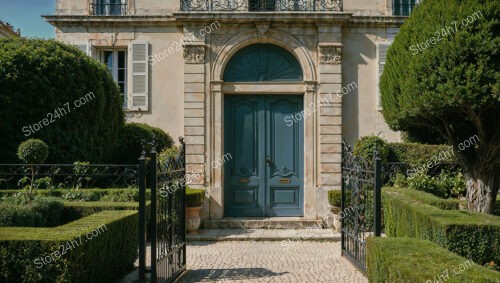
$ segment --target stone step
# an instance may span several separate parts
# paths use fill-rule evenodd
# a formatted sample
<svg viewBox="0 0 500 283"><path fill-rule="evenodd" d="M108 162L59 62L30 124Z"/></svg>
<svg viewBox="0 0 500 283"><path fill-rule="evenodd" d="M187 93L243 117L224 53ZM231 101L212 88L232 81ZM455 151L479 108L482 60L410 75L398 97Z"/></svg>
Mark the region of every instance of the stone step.
<svg viewBox="0 0 500 283"><path fill-rule="evenodd" d="M186 239L188 242L211 241L286 241L291 244L303 241L340 241L340 233L336 233L331 229L207 229L205 230L200 230L186 235Z"/></svg>
<svg viewBox="0 0 500 283"><path fill-rule="evenodd" d="M301 229L312 228L321 229L325 227L321 220L309 220L297 217L272 217L270 218L226 218L219 220L203 220L203 229Z"/></svg>

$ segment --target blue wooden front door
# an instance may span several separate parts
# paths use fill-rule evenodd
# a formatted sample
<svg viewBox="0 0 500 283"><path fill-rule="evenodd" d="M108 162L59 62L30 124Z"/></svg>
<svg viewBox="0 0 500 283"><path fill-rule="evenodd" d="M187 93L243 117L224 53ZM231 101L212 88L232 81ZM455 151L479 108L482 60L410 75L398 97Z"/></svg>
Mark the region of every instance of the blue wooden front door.
<svg viewBox="0 0 500 283"><path fill-rule="evenodd" d="M225 163L224 180L225 214L232 217L293 216L303 216L303 119L298 119L294 123L290 116L302 111L302 96L228 95L225 98L225 114L224 143L225 153L231 153L232 159Z"/></svg>

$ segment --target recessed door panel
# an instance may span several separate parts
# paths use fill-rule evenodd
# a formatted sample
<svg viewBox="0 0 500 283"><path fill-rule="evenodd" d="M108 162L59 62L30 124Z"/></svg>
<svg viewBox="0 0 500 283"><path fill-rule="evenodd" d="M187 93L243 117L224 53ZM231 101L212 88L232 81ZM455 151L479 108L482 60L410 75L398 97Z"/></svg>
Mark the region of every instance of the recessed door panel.
<svg viewBox="0 0 500 283"><path fill-rule="evenodd" d="M225 100L225 108L224 151L231 154L232 160L225 163L224 181L225 211L226 216L240 217L253 216L303 216L303 124L301 120L290 125L286 118L302 111L302 96L284 96L248 95L242 96L226 95Z"/></svg>
<svg viewBox="0 0 500 283"><path fill-rule="evenodd" d="M224 192L225 200L225 210L226 216L242 217L247 216L264 216L265 189L264 182L264 168L258 157L262 155L264 134L261 128L264 121L263 113L260 110L262 102L257 97L251 96L227 96L225 99L225 154L230 152L232 159L225 163L225 188Z"/></svg>
<svg viewBox="0 0 500 283"><path fill-rule="evenodd" d="M303 136L303 125L302 120L295 120L296 122L290 124L290 118L286 118L302 111L302 97L298 96L275 96L267 98L268 111L266 111L268 125L266 146L270 162L267 169L268 173L267 183L270 188L269 190L266 214L270 216L303 216L303 188L302 184L303 180L303 175L302 171L303 165L303 148L302 144Z"/></svg>

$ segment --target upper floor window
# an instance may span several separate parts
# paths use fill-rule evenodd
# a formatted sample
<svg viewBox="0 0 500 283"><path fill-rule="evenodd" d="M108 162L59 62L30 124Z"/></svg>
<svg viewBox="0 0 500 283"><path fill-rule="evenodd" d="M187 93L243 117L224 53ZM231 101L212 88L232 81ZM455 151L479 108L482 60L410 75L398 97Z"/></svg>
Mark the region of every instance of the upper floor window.
<svg viewBox="0 0 500 283"><path fill-rule="evenodd" d="M409 16L415 7L417 5L422 1L418 0L393 0L393 15L398 16Z"/></svg>
<svg viewBox="0 0 500 283"><path fill-rule="evenodd" d="M95 0L92 4L92 9L93 15L104 16L122 16L127 14L127 0Z"/></svg>
<svg viewBox="0 0 500 283"><path fill-rule="evenodd" d="M101 50L99 53L100 57L100 61L107 66L108 70L114 79L117 83L120 89L120 93L122 97L123 101L123 108L126 109L127 107L127 54L126 50Z"/></svg>
<svg viewBox="0 0 500 283"><path fill-rule="evenodd" d="M276 9L276 7L275 0L249 0L249 11L275 11Z"/></svg>

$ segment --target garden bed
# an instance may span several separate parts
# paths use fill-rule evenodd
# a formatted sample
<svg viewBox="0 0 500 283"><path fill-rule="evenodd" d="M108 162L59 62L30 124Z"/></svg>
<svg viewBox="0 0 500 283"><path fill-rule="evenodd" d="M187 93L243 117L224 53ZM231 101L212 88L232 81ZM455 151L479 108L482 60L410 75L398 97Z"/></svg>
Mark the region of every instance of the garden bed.
<svg viewBox="0 0 500 283"><path fill-rule="evenodd" d="M382 195L385 232L388 236L401 237L412 237L430 240L447 249L460 255L471 259L480 264L484 264L493 261L498 264L500 260L500 217L486 214L454 210L443 210L406 195L403 189L384 189Z"/></svg>
<svg viewBox="0 0 500 283"><path fill-rule="evenodd" d="M367 274L369 281L374 283L397 282L447 282L451 283L474 282L488 282L495 283L500 281L500 273L475 264L470 260L459 256L429 241L407 238L391 238L369 237L367 243Z"/></svg>
<svg viewBox="0 0 500 283"><path fill-rule="evenodd" d="M109 282L117 278L132 266L137 256L138 238L138 218L137 211L123 210L108 211L99 212L70 223L52 228L12 227L6 227L0 228L0 282Z"/></svg>

